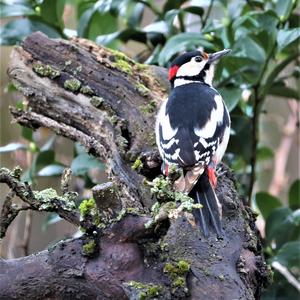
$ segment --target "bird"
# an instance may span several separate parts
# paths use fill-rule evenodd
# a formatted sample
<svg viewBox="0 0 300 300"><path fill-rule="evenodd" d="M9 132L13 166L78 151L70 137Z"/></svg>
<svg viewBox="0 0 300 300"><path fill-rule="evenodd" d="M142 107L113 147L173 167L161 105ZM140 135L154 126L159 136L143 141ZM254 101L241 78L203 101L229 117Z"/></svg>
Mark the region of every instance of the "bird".
<svg viewBox="0 0 300 300"><path fill-rule="evenodd" d="M174 183L175 189L192 197L196 203L202 204L202 208L193 211L196 221L202 230L204 236L209 237L211 228L219 236L223 235L222 224L222 208L215 192L217 181L216 170L224 155L228 144L230 133L230 115L221 95L213 86L214 68L221 58L229 53L231 49L225 49L211 54L199 50L184 53L175 58L171 63L169 68L168 77L171 87L169 97L162 104L157 115L155 132L158 149L163 162L162 171L165 176L169 176L170 166L182 171L182 175Z"/></svg>

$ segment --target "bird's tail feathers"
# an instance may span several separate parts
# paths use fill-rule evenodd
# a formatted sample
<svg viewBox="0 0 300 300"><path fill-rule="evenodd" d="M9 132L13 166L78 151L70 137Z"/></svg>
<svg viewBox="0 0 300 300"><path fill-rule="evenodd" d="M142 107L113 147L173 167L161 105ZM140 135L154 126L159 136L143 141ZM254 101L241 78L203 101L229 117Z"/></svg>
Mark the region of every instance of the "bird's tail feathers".
<svg viewBox="0 0 300 300"><path fill-rule="evenodd" d="M201 204L202 208L195 210L194 213L195 218L203 232L204 236L209 236L209 229L212 228L216 232L218 236L222 236L222 226L221 222L222 216L222 210L221 205L217 196L205 172L199 179L197 183L191 193L191 195L195 200L195 202Z"/></svg>
<svg viewBox="0 0 300 300"><path fill-rule="evenodd" d="M189 194L197 182L199 178L204 171L204 169L202 165L198 165L187 171L186 174L183 175L178 178L175 182L175 186L176 190L184 193Z"/></svg>

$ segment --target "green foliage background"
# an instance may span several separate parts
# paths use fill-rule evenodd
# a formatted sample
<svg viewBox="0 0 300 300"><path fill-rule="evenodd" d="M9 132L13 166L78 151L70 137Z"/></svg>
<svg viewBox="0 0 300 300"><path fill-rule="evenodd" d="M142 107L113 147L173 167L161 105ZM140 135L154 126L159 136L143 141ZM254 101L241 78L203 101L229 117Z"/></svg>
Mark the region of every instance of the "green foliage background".
<svg viewBox="0 0 300 300"><path fill-rule="evenodd" d="M0 30L0 45L16 45L32 32L41 31L53 38L67 38L78 36L93 40L100 44L120 50L124 44L133 42L135 59L142 63L153 64L167 67L171 60L180 52L203 47L207 53L229 48L233 51L218 64L215 77L215 86L221 93L230 111L232 120L232 133L225 160L236 171L241 191L261 214L266 222L264 248L269 264L277 262L286 267L296 279L300 279L299 260L300 244L299 240L300 226L299 192L300 180L295 180L290 189L287 204L265 192L260 192L253 196L252 192L255 181L258 162L273 159L273 151L261 145L259 135L260 117L266 97L270 95L286 100L293 99L299 100L299 85L287 86L287 80L292 80L296 83L299 77L299 16L299 3L294 0L274 0L224 1L226 0L196 1L172 0L159 1L143 0L101 0L97 1L73 0L17 0L0 2L0 15L6 21ZM45 143L41 148L37 147L31 131L24 128L21 135L29 142L27 144L13 143L0 148L0 153L23 149L32 153L34 158L31 166L23 176L23 180L33 182L38 176L57 176L61 174L64 166L55 159L55 153L52 148L55 136ZM74 159L71 165L74 174L85 178L86 188L94 184L88 172L91 167L103 168L102 164L84 152L80 145L74 145ZM264 295L262 299L296 299L300 293L275 269L274 282ZM77 30L66 27L63 16L67 3L76 13ZM294 66L287 75L285 71L290 63ZM145 24L145 16L152 21Z"/></svg>

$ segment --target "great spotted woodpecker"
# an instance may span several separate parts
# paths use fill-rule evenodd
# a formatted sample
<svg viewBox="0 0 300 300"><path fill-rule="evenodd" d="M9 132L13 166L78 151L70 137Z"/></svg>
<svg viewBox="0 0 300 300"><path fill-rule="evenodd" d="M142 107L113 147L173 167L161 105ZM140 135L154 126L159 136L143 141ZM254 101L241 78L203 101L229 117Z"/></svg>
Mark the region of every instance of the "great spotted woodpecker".
<svg viewBox="0 0 300 300"><path fill-rule="evenodd" d="M196 202L202 204L203 207L194 213L195 217L203 231L204 236L209 236L209 227L213 228L218 235L222 234L221 220L222 214L221 206L214 190L217 184L217 178L215 174L217 164L221 161L227 147L230 133L230 116L221 96L212 85L215 63L231 50L226 49L212 54L199 51L188 52L176 58L172 63L169 70L169 79L172 88L168 100L163 103L157 116L156 129L156 140L163 163L163 172L167 177L170 165L183 169L183 174L175 183L176 189L189 195L194 198Z"/></svg>

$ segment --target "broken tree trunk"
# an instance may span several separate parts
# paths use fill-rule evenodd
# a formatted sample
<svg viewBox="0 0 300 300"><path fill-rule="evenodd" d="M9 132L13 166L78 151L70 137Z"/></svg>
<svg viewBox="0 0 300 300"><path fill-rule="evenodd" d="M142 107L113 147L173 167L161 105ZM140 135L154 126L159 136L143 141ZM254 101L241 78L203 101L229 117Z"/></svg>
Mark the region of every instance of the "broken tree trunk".
<svg viewBox="0 0 300 300"><path fill-rule="evenodd" d="M223 219L224 237L219 239L213 233L206 239L193 222L191 212L179 210L172 198L165 204L156 205L158 212L149 211L156 200L145 181L149 182L159 175L161 162L156 150L154 133L155 115L160 103L167 95L166 71L162 68L140 65L119 52L108 50L84 39L62 40L53 40L40 33L34 33L25 40L21 47L14 48L8 75L27 100L27 105L22 109L10 108L14 120L22 125L35 129L42 127L50 128L57 134L81 143L88 152L106 163L110 182L93 188L93 192L103 223L84 220L80 222L78 212L62 205L62 198L54 197L44 210L57 212L70 222L86 229L86 234L81 238L61 242L52 248L30 256L14 260L0 260L0 299L7 299L212 299L257 299L268 278L268 271L262 255L260 241L254 223L255 219L249 208L245 207L235 188L235 183L232 173L224 166L226 173L219 181L217 191L223 206ZM37 193L24 193L28 187L24 186L7 170L1 169L0 181L9 185L19 197L36 210L44 209L36 204ZM98 251L89 249L91 245ZM89 243L96 241L95 245Z"/></svg>

